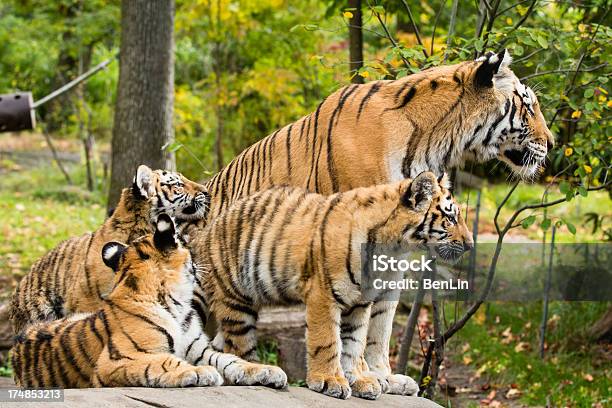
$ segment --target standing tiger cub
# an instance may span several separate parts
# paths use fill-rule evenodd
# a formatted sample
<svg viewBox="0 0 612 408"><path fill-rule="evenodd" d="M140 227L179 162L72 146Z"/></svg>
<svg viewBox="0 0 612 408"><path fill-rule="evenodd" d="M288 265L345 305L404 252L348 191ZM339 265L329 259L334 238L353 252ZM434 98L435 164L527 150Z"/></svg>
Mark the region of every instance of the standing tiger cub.
<svg viewBox="0 0 612 408"><path fill-rule="evenodd" d="M246 362L235 356L217 352L212 349L191 306L196 273L189 251L181 246L176 237L174 223L169 216L163 214L158 217L155 233L137 239L129 246L116 242L107 243L102 250L102 257L105 264L114 271L114 287L97 312L89 314L78 314L57 321L36 323L17 336L12 353L12 361L17 385L24 387L59 387L64 388L126 386L173 387L220 385L223 381L222 376L233 384L260 384L283 388L286 384L286 376L280 368Z"/></svg>
<svg viewBox="0 0 612 408"><path fill-rule="evenodd" d="M15 334L19 332L29 323L37 321L54 320L76 312L90 312L98 309L104 296L112 288L113 272L105 266L99 255L103 245L110 240L131 243L134 239L153 231L152 225L159 214L164 213L174 216L178 221L203 219L207 214L210 198L204 186L187 179L179 173L151 169L142 164L137 170L132 187L123 189L118 205L111 215L97 231L69 239L61 243L35 263L28 274L19 283L12 298L10 316Z"/></svg>
<svg viewBox="0 0 612 408"><path fill-rule="evenodd" d="M256 324L259 308L265 305L305 303L307 328L307 385L313 390L338 398L348 398L352 394L362 398L376 399L388 386L385 376L369 371L364 355L372 305L361 296L360 244L370 242L385 244L401 241L439 244L439 254L459 254L472 245L472 238L446 185L446 176L439 182L432 172L423 172L414 179L324 196L297 188L283 187L272 188L236 202L220 215L200 234L193 237L191 248L195 263L202 267L197 291L202 291L210 309L220 322L220 332L214 342L216 347L224 344L224 350L248 359L256 358ZM405 394L415 394L419 389L413 380Z"/></svg>

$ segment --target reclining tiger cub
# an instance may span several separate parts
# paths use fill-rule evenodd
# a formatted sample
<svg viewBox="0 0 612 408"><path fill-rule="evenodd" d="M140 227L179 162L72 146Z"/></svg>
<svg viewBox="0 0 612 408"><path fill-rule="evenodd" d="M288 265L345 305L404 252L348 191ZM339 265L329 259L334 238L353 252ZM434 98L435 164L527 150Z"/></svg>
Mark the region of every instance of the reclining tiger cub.
<svg viewBox="0 0 612 408"><path fill-rule="evenodd" d="M205 335L192 307L193 292L196 272L189 251L181 246L176 237L173 220L167 215L162 214L158 217L154 233L134 240L130 246L116 242L107 243L101 250L101 259L113 272L114 288L101 303L101 308L95 313L77 314L56 321L35 323L17 336L12 353L12 363L16 384L21 387L57 388L141 386L152 387L178 387L220 385L224 378L231 384L251 385L260 384L280 388L286 385L287 377L280 368L246 362L235 356L214 351Z"/></svg>
<svg viewBox="0 0 612 408"><path fill-rule="evenodd" d="M160 170L153 170L142 164L137 170L132 186L123 190L118 205L111 215L97 231L66 240L45 255L33 265L29 273L18 284L11 300L10 318L15 333L19 333L28 324L33 322L57 319L76 312L88 312L96 310L100 307L102 298L111 290L113 276L112 271L105 266L100 255L101 248L107 241L119 241L129 243L141 236L153 231L152 226L159 214L165 213L175 217L179 221L203 219L207 215L210 198L204 186L187 179L179 173Z"/></svg>
<svg viewBox="0 0 612 408"><path fill-rule="evenodd" d="M304 189L285 187L272 188L238 201L213 220L202 233L193 237L190 246L194 260L201 268L196 291L201 291L220 326L220 331L213 343L216 348L249 359L256 358L256 320L261 306L306 303L308 387L324 394L343 399L353 395L369 399L377 399L388 385L385 376L369 371L364 356L370 316L371 303L362 297L360 244L368 242L387 244L401 242L437 244L440 257L456 257L473 245L472 237L449 190L446 174L439 181L432 172L423 172L416 177L391 184L360 188L328 196L308 192ZM414 394L419 390L414 380L408 393Z"/></svg>

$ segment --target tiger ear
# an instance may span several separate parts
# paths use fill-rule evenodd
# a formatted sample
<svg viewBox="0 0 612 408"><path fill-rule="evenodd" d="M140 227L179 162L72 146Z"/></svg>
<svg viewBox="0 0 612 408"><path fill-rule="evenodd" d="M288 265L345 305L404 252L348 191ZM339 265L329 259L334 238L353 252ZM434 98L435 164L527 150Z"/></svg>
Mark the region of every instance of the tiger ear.
<svg viewBox="0 0 612 408"><path fill-rule="evenodd" d="M437 180L439 185L443 188L447 190L451 190L452 184L450 180L450 178L446 172L445 172Z"/></svg>
<svg viewBox="0 0 612 408"><path fill-rule="evenodd" d="M423 172L416 176L402 197L402 204L406 207L418 211L423 211L429 208L434 193L438 185L435 175L431 172L427 171L428 172Z"/></svg>
<svg viewBox="0 0 612 408"><path fill-rule="evenodd" d="M482 62L477 69L475 75L475 85L478 87L492 87L494 77L499 73L501 69L508 67L511 63L512 59L508 51L505 49L499 53L489 52L475 61Z"/></svg>
<svg viewBox="0 0 612 408"><path fill-rule="evenodd" d="M155 247L161 251L164 251L174 249L178 247L178 241L176 236L176 232L175 225L173 219L168 215L164 213L159 215L157 220L155 233L154 234L154 241Z"/></svg>
<svg viewBox="0 0 612 408"><path fill-rule="evenodd" d="M126 250L127 249L127 245L117 242L109 242L104 245L102 252L102 257L105 265L112 269L114 272L118 272L121 257Z"/></svg>
<svg viewBox="0 0 612 408"><path fill-rule="evenodd" d="M137 170L133 183L133 189L134 193L146 199L152 197L155 193L154 177L154 173L152 169L145 165L140 165Z"/></svg>

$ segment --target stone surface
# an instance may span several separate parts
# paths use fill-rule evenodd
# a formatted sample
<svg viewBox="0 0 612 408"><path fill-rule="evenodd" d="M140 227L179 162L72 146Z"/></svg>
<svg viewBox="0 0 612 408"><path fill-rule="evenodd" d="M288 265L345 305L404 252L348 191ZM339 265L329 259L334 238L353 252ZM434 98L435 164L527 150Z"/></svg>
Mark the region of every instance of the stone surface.
<svg viewBox="0 0 612 408"><path fill-rule="evenodd" d="M344 408L367 407L402 408L442 408L437 404L421 398L384 395L377 401L369 401L352 397L347 400L339 400L316 393L305 388L291 387L287 390L275 390L268 388L251 386L247 387L213 387L174 389L122 388L66 390L64 403L38 403L30 402L4 404L8 407L46 408L51 406L81 408L108 407L118 408L125 407L142 408L148 406L160 408L178 408L205 407L228 408L238 407L259 408L327 408L340 407Z"/></svg>

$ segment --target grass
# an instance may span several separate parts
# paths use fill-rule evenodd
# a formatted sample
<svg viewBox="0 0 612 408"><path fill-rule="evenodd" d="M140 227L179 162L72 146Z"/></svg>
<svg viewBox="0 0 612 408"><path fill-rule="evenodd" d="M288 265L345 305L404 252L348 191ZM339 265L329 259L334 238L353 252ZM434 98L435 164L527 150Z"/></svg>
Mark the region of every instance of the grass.
<svg viewBox="0 0 612 408"><path fill-rule="evenodd" d="M604 407L611 403L612 385L609 379L612 374L612 368L607 361L605 346L594 345L587 336L586 331L607 309L609 304L602 302L554 302L550 304L546 341L547 347L543 361L539 356L540 323L542 311L542 303L513 304L496 302L488 304L487 311L472 319L449 345L452 357L456 364L464 365L497 389L514 387L522 393L521 401L531 406L555 406L589 407L600 402Z"/></svg>
<svg viewBox="0 0 612 408"><path fill-rule="evenodd" d="M12 289L13 283L26 273L33 262L64 239L96 229L104 219L105 213L102 195L98 193L91 193L80 187L85 185L83 171L79 168L70 168L75 186L67 186L59 170L51 166L43 166L35 168L3 171L8 166L5 160L0 170L3 174L0 178L0 233L3 238L0 242L0 299L5 298Z"/></svg>

